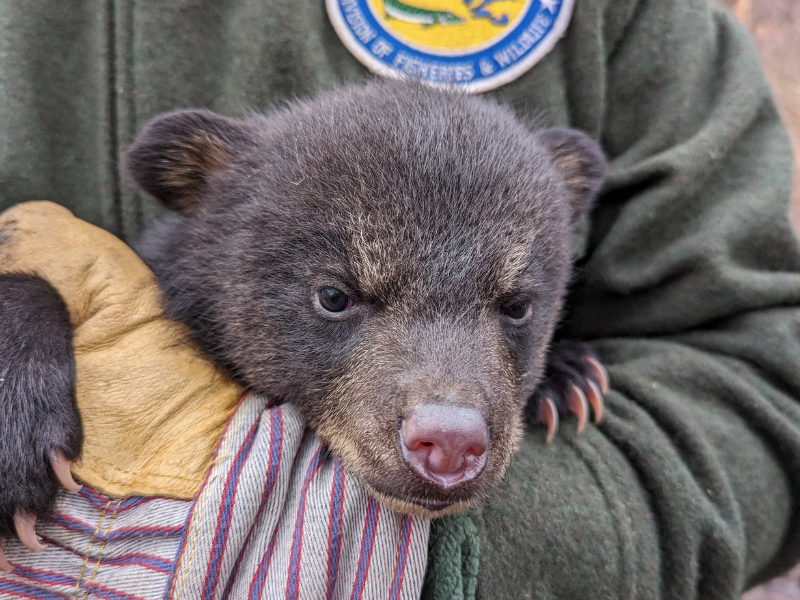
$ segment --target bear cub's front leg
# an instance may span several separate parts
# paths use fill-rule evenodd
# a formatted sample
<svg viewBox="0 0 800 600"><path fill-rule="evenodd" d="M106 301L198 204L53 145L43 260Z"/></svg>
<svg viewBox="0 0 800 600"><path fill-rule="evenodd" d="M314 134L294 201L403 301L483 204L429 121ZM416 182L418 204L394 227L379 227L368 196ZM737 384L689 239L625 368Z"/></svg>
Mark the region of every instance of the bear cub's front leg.
<svg viewBox="0 0 800 600"><path fill-rule="evenodd" d="M82 441L82 432L75 396L75 367L69 314L62 298L50 284L37 276L25 274L0 274L0 542L16 534L27 547L34 551L44 550L34 531L35 520L46 516L51 510L61 484L70 491L80 490L70 474L69 462L79 457ZM12 567L5 558L0 545L0 570L11 571Z"/></svg>
<svg viewBox="0 0 800 600"><path fill-rule="evenodd" d="M604 407L604 395L608 392L609 380L608 374L599 359L587 343L571 340L563 340L552 343L549 352L545 375L526 405L525 412L526 421L531 424L546 423L548 430L546 441L550 442L558 429L559 419L571 412L577 416L578 421L577 432L581 433L592 411L594 423L599 423L602 418Z"/></svg>

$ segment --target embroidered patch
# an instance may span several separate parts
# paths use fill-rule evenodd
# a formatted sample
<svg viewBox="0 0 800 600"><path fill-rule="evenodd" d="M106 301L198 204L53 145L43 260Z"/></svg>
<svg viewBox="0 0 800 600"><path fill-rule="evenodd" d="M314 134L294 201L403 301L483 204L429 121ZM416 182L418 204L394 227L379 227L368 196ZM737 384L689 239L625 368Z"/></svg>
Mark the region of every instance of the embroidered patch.
<svg viewBox="0 0 800 600"><path fill-rule="evenodd" d="M461 86L471 92L487 91L513 81L528 70L550 51L564 33L570 21L574 0L326 0L329 17L340 38L353 55L372 71L385 76L410 76L432 84Z"/></svg>

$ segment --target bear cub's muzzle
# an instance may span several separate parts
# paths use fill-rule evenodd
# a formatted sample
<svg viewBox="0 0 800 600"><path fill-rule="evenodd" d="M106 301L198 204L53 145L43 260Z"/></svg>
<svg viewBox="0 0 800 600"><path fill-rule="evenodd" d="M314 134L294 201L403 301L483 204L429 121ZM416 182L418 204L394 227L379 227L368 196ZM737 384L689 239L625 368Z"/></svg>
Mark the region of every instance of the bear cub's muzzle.
<svg viewBox="0 0 800 600"><path fill-rule="evenodd" d="M490 439L488 426L479 411L469 408L434 405L421 405L414 409L402 422L399 432L399 440L403 457L411 469L420 477L441 490L448 490L460 484L471 481L481 473L486 465Z"/></svg>

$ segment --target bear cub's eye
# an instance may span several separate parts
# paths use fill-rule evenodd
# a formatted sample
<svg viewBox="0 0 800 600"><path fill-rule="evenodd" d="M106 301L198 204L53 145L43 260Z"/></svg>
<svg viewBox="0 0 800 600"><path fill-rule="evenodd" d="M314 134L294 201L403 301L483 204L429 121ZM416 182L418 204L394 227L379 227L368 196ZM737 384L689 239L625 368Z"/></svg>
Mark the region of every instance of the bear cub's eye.
<svg viewBox="0 0 800 600"><path fill-rule="evenodd" d="M332 313L340 313L353 306L352 299L346 294L340 290L332 287L322 288L318 293L319 302L323 309Z"/></svg>
<svg viewBox="0 0 800 600"><path fill-rule="evenodd" d="M512 303L507 305L502 308L503 315L516 322L522 322L530 314L531 308L531 302L527 300Z"/></svg>

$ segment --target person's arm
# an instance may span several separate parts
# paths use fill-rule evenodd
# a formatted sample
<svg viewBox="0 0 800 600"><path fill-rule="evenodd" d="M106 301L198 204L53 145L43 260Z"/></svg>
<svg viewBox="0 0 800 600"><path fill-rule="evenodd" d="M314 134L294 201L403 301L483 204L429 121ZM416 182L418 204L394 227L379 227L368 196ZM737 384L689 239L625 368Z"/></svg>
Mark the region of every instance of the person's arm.
<svg viewBox="0 0 800 600"><path fill-rule="evenodd" d="M566 337L591 340L610 372L612 386L603 423L576 438L566 422L552 445L545 447L541 430L529 430L498 493L471 517L481 543L476 595L480 598L737 598L745 586L788 567L800 556L797 504L800 481L800 252L788 218L791 151L751 45L733 19L700 0L642 0L638 2L579 3L559 57L567 84L568 121L599 136L612 162L605 193L593 216L588 246L570 302L571 312L563 332ZM454 543L467 550L457 559L469 566L469 524L457 519L434 524L426 598L443 598L452 573L460 571L468 589L467 569L452 559ZM591 62L588 49L606 53L607 61Z"/></svg>

